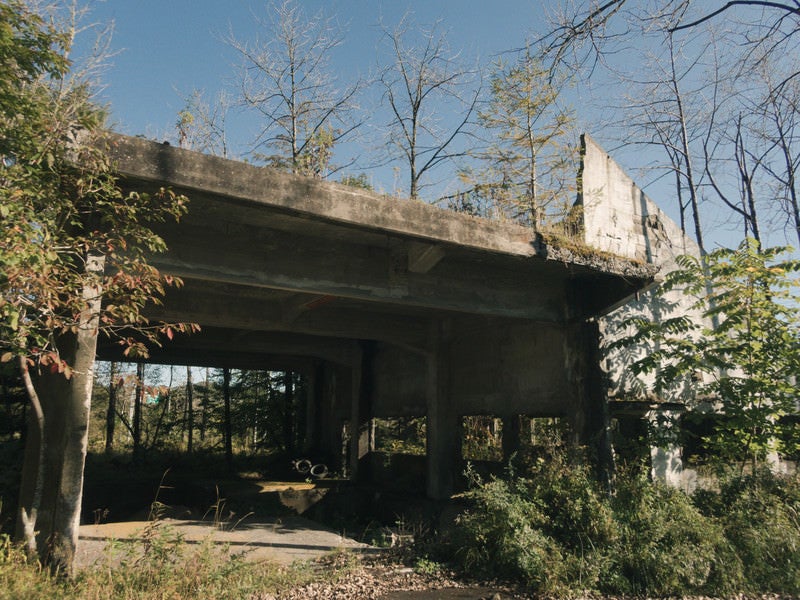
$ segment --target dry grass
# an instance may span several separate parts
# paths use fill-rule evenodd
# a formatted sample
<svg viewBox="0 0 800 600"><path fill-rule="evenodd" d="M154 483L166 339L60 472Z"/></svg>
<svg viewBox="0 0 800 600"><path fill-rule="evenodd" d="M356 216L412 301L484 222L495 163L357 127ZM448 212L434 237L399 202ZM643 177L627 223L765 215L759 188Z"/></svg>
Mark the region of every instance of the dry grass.
<svg viewBox="0 0 800 600"><path fill-rule="evenodd" d="M187 544L166 527L154 528L143 535L140 541L109 546L106 556L91 569L84 570L72 579L53 576L45 569L26 560L25 554L5 537L0 538L0 599L26 600L59 598L65 600L186 600L198 598L235 599L258 598L315 581L341 579L351 567L347 561L340 561L337 567L321 573L310 564L298 564L288 567L267 561L251 562L240 556L216 552L210 540L202 545Z"/></svg>

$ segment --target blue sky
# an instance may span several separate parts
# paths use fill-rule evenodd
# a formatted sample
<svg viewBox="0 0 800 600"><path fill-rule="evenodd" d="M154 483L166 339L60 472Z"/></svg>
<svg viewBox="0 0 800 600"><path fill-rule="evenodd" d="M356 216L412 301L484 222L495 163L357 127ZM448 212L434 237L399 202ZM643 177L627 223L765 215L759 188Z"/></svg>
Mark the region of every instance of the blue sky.
<svg viewBox="0 0 800 600"><path fill-rule="evenodd" d="M109 103L115 128L123 133L153 135L171 133L178 112L183 106L182 96L197 88L212 94L231 80L238 60L236 53L220 39L231 29L238 39L253 40L258 33L253 14L266 15L266 2L255 0L109 0L95 4L92 17L103 22L113 20L115 29L112 46L118 53L103 78L106 88L100 99ZM322 9L347 29L345 44L336 49L335 65L344 78L373 71L377 65L381 20L392 26L409 10L419 24L429 24L441 19L452 46L463 49L465 56L480 57L484 63L499 53L523 44L527 34L543 24L543 13L539 3L529 0L444 0L383 2L372 0L305 0L300 3L307 13L313 14Z"/></svg>
<svg viewBox="0 0 800 600"><path fill-rule="evenodd" d="M98 99L109 106L113 130L155 139L176 139L175 122L186 98L194 89L204 90L208 99L232 84L239 59L235 51L222 40L230 29L238 40L253 40L260 33L254 15L266 17L269 5L266 0L108 0L94 2L91 19L101 22L114 21L112 48L116 53L108 70L101 76L105 87ZM526 39L547 30L546 10L560 4L555 0L543 3L532 0L298 0L307 15L321 11L335 18L346 31L346 38L333 57L334 72L344 81L369 74L390 60L382 54L380 21L392 27L408 12L416 24L429 25L440 20L452 48L461 50L465 62L486 67L504 52L523 46ZM670 181L647 185L647 176L638 172L653 160L639 149L616 148L612 136L601 124L597 104L588 108L585 100L599 93L598 103L608 105L614 97L613 88L595 84L591 89L583 84L571 92L567 102L578 110L579 128L596 138L666 212L677 219ZM390 166L379 169L368 169L374 150L366 148L351 173L366 172L372 185L380 192L394 193L404 186L405 176ZM252 117L233 111L228 121L234 157L246 157L253 128ZM367 125L376 128L384 127L388 118L378 105L379 92L363 100L362 106L374 107ZM438 172L436 194L453 193L458 184L452 172Z"/></svg>

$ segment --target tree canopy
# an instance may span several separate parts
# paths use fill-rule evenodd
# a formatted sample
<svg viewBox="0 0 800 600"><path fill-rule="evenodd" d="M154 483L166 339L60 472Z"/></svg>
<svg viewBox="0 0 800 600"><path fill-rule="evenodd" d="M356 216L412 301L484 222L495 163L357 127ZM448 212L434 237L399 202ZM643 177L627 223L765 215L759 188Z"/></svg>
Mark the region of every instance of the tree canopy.
<svg viewBox="0 0 800 600"><path fill-rule="evenodd" d="M163 240L150 228L156 223L180 217L186 210L186 199L165 190L153 195L121 193L99 142L105 113L91 103L89 83L73 85L67 84L69 33L46 21L22 2L3 3L0 30L0 172L0 216L4 224L0 248L0 354L5 362L17 355L68 372L70 368L58 354L57 336L75 330L88 299L82 295L87 283L87 261L93 256L104 256L105 270L92 276L105 298L98 322L103 333L116 336L133 349L144 352L143 340L155 341L157 332L172 332L167 326L150 324L140 312L147 302L158 298L172 281L147 264L146 255L166 249Z"/></svg>

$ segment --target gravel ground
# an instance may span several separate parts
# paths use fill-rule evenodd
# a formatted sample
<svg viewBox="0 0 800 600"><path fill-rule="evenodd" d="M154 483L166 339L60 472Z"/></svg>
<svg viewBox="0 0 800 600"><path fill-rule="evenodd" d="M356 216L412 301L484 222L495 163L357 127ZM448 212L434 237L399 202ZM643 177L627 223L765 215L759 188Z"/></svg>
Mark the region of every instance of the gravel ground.
<svg viewBox="0 0 800 600"><path fill-rule="evenodd" d="M249 600L409 600L415 599L468 600L505 600L530 598L501 585L465 583L450 573L423 574L401 564L392 562L391 558L362 557L358 566L350 569L347 576L338 581L326 582L323 577L317 582L276 594L267 593L255 596ZM336 561L348 559L340 556L325 557L317 561L321 569L335 566Z"/></svg>
<svg viewBox="0 0 800 600"><path fill-rule="evenodd" d="M558 600L534 595L494 582L475 583L463 581L451 573L443 572L432 575L417 573L412 569L392 561L391 554L383 557L362 557L356 569L351 569L347 577L339 581L331 582L320 581L277 594L264 594L253 596L250 600L472 600ZM793 596L774 594L759 595L738 595L726 600L799 600ZM589 595L575 600L656 600L648 598L642 598ZM337 556L321 559L318 563L323 570L327 565L334 566L336 561L348 559ZM657 600L721 600L710 596L661 599Z"/></svg>

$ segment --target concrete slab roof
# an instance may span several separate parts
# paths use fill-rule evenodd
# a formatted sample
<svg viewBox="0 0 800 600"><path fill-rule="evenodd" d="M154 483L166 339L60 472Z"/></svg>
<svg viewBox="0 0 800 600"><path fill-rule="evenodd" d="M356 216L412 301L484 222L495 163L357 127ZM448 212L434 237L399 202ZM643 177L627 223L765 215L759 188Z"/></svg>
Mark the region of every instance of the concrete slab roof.
<svg viewBox="0 0 800 600"><path fill-rule="evenodd" d="M654 266L598 251L571 241L559 242L513 223L500 223L443 210L418 201L391 198L360 189L198 153L138 138L109 134L107 148L123 188L144 191L166 186L189 197L189 212L179 225L165 225L160 231L170 250L152 259L155 266L186 281L183 289L169 291L163 307L154 307L151 318L198 322L205 332L163 350L162 359L197 364L235 356L309 357L345 361L353 340L376 340L424 350L431 321L443 318L507 318L560 323L592 317L609 309L654 280Z"/></svg>

